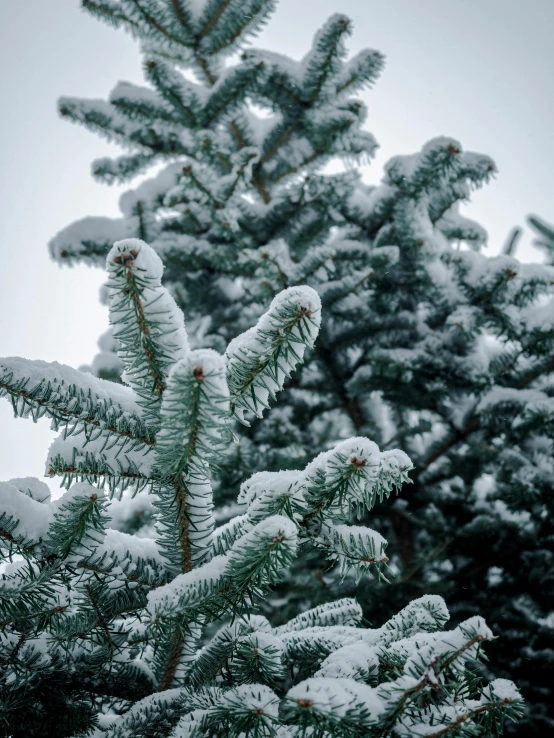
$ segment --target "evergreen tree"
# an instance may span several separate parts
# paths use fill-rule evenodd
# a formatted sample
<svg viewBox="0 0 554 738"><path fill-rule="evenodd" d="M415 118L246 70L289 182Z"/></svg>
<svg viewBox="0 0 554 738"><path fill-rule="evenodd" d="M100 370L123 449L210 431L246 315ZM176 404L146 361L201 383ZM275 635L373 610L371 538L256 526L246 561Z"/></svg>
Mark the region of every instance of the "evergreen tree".
<svg viewBox="0 0 554 738"><path fill-rule="evenodd" d="M536 234L534 245L538 248L542 250L545 254L549 263L554 263L554 227L537 216L531 214L528 218L529 223L533 228Z"/></svg>
<svg viewBox="0 0 554 738"><path fill-rule="evenodd" d="M384 449L401 445L415 465L410 495L392 505L376 505L378 525L394 543L391 555L392 587L376 582L357 591L367 617L388 616L428 591L448 598L456 624L482 611L503 638L491 648L492 663L505 675L514 672L530 707L521 730L538 733L554 726L551 712L554 638L552 491L552 291L553 269L519 262L508 253L493 258L483 253L487 232L459 213L459 205L492 176L496 167L488 157L463 151L460 142L443 137L431 141L417 154L392 158L380 186L366 187L352 166L332 175L322 168L332 159L350 163L370 158L376 143L363 128L366 107L353 95L374 82L384 63L380 53L365 50L348 60L344 43L352 28L346 16L334 15L317 34L310 50L301 62L243 44L264 23L275 4L270 0L194 0L83 0L84 7L104 20L131 31L141 43L147 87L118 83L108 102L63 98L59 112L125 147L126 155L93 163L93 175L103 182L127 181L157 164L158 173L121 197L121 219L88 218L70 226L52 240L52 254L62 263L84 260L99 266L115 238L145 237L165 262L165 286L187 314L193 346L221 350L260 316L268 301L282 290L306 283L320 294L324 310L318 341L303 367L289 380L280 405L265 423L257 421L272 393L245 395L237 413L250 425L223 461L216 490L221 523L234 515L235 486L250 473L304 467L312 457L353 435L368 435ZM320 559L300 556L278 596L264 601L264 614L286 620L307 608L354 591L355 576L340 580L340 569L327 570ZM93 368L98 375L116 380L120 372L114 335L106 335ZM145 496L119 516L122 530L151 525L152 507Z"/></svg>
<svg viewBox="0 0 554 738"><path fill-rule="evenodd" d="M449 613L439 596L419 597L379 628L363 627L362 609L354 599L342 599L307 611L278 628L252 610L291 563L298 548L313 547L338 564L342 576L354 572L357 579L386 565L385 540L373 529L349 524L407 481L412 462L401 450L382 451L365 437L354 437L321 454L301 470L257 473L243 484L237 501L244 512L215 529L210 478L225 445L230 443L231 419L253 403L277 392L316 341L322 305L312 288L300 285L280 292L254 327L234 339L223 356L212 349L190 350L181 311L161 283L163 265L156 253L141 240L118 241L107 256L110 315L124 367L124 387L57 364L13 358L0 361L0 393L11 400L16 416L49 417L60 434L51 446L47 461L48 475L61 474L68 492L50 504L47 485L35 479L15 479L0 486L0 546L10 560L0 580L1 733L12 738L39 736L147 737L392 736L478 735L502 729L503 719L518 717L521 700L514 684L502 678L483 685L474 664L492 633L479 615L449 631L441 632ZM110 527L110 496L149 489L155 509L155 539L126 534Z"/></svg>

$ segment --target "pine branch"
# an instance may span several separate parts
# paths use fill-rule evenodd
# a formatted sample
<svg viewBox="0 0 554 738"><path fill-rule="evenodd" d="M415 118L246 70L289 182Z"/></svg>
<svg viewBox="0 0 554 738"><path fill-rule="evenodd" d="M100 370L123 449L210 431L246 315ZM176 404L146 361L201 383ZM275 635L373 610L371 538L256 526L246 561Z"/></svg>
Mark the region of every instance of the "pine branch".
<svg viewBox="0 0 554 738"><path fill-rule="evenodd" d="M169 40L177 44L182 45L183 41L172 34L165 28L149 13L145 10L139 2L139 0L131 0L131 1L150 26L156 29L158 32Z"/></svg>
<svg viewBox="0 0 554 738"><path fill-rule="evenodd" d="M301 361L306 347L313 345L320 323L320 303L318 295L310 287L293 287L280 293L273 301L268 311L258 322L257 326L236 338L229 346L226 353L228 361L228 377L231 399L231 408L241 420L244 410L249 410L260 417L270 397L275 397L275 392L282 389L284 380L292 369Z"/></svg>
<svg viewBox="0 0 554 738"><path fill-rule="evenodd" d="M110 275L108 286L110 303L110 317L116 328L114 335L121 345L121 355L126 365L126 380L143 399L144 409L148 416L157 419L160 399L164 389L168 370L175 361L187 355L188 343L182 314L161 284L163 266L158 256L142 241L131 239L116 243L108 256L107 263Z"/></svg>
<svg viewBox="0 0 554 738"><path fill-rule="evenodd" d="M194 33L189 21L186 17L180 4L179 0L171 0L173 8L174 8L175 14L178 19L180 23L190 36L194 36Z"/></svg>
<svg viewBox="0 0 554 738"><path fill-rule="evenodd" d="M65 428L66 433L73 433L84 426L86 435L90 437L94 429L107 432L123 439L127 439L149 446L153 445L153 430L145 424L139 407L132 396L115 388L113 384L58 364L18 359L3 359L0 365L0 396L9 396L16 416L25 417L30 414L35 421L46 415L52 419L54 430Z"/></svg>
<svg viewBox="0 0 554 738"><path fill-rule="evenodd" d="M219 5L215 13L211 17L201 30L197 33L197 37L200 41L213 28L229 5L232 0L222 0Z"/></svg>

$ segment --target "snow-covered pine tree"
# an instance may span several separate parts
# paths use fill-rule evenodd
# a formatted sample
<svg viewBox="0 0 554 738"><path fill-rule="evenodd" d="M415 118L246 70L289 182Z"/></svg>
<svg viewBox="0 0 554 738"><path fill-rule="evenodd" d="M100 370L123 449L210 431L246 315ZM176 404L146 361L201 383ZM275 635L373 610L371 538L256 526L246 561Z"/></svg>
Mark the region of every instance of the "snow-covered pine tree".
<svg viewBox="0 0 554 738"><path fill-rule="evenodd" d="M319 32L302 62L244 45L275 7L273 0L178 0L83 0L84 7L102 19L131 31L142 44L147 87L118 83L108 102L63 98L60 114L124 146L126 156L94 162L93 173L101 182L126 181L157 164L158 174L121 197L121 219L88 218L69 227L52 240L52 253L62 264L82 260L101 266L113 239L131 236L147 238L166 264L165 285L186 313L193 345L223 351L228 342L256 321L270 298L293 285L308 283L319 292L325 309L318 343L305 364L288 383L281 402L264 424L254 420L222 467L215 495L230 506L218 512L223 523L232 513L236 484L253 471L304 467L315 454L354 434L370 436L384 449L401 444L415 464L414 484L405 500L373 510L381 528L395 543L391 557L395 584L363 586L356 592L367 614L391 615L412 599L430 591L448 597L456 623L481 611L503 637L490 649L494 668L515 673L531 708L522 731L552 729L554 622L552 499L552 392L551 269L518 263L510 254L491 258L482 253L486 231L459 214L459 205L495 172L489 157L465 152L456 140L442 138L429 142L420 153L390 160L381 186L365 187L353 167L334 174L320 171L331 159L350 163L373 154L375 139L362 128L366 107L352 95L374 82L384 62L380 53L365 50L348 60L344 44L352 26L345 16L333 16ZM317 560L299 557L280 597L264 601L264 613L287 618L307 607L354 590L349 576L342 583ZM105 335L93 368L97 375L116 379L121 371L113 336ZM123 530L148 529L152 510L145 495L133 507L122 506L118 524ZM249 410L262 410L257 398Z"/></svg>
<svg viewBox="0 0 554 738"><path fill-rule="evenodd" d="M67 492L50 504L47 485L35 479L16 479L0 485L0 547L10 561L0 579L1 733L12 738L40 736L86 736L100 738L319 736L409 736L480 735L502 727L504 717L517 718L522 700L512 682L499 678L484 686L473 665L492 633L479 615L449 631L441 632L449 613L439 596L419 597L379 628L363 628L362 610L353 598L320 605L277 628L253 610L256 603L279 580L300 547L313 546L357 579L386 565L385 540L370 528L348 524L409 480L410 459L398 449L381 452L368 438L354 437L321 454L301 470L257 473L243 484L237 501L243 512L214 530L210 479L225 445L231 443L230 420L256 400L265 404L316 341L322 310L317 292L303 285L280 292L254 327L232 341L224 357L211 349L190 350L182 313L161 282L163 267L160 258L145 242L133 238L116 243L108 255L110 316L124 366L124 387L57 364L13 358L0 361L0 390L20 417L49 417L60 434L49 450L47 474L62 475ZM125 534L110 526L110 497L148 489L156 511L154 538Z"/></svg>

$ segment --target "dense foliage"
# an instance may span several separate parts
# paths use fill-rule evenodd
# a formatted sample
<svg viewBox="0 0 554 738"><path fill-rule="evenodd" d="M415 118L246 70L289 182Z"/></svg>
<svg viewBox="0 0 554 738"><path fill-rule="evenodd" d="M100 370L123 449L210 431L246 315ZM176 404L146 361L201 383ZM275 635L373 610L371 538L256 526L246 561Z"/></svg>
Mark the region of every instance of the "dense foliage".
<svg viewBox="0 0 554 738"><path fill-rule="evenodd" d="M320 299L310 287L293 287L279 293L255 326L232 342L224 357L211 349L190 350L181 311L161 283L163 263L144 241L118 241L108 255L110 314L125 370L125 387L59 365L14 358L0 361L0 394L11 399L16 416L49 417L60 434L51 446L46 466L50 475L61 474L68 492L50 504L47 485L33 478L12 480L0 486L0 545L9 560L0 580L1 723L4 736L186 737L223 736L434 736L501 727L504 717L517 717L521 700L512 683L500 678L484 686L473 665L492 632L478 615L447 632L441 632L449 613L438 595L416 599L380 628L363 628L362 610L354 599L342 599L311 609L277 628L252 608L278 582L300 548L316 549L338 564L342 577L354 573L357 579L386 565L385 538L367 527L348 524L406 482L411 460L399 450L382 451L365 437L352 438L315 457L302 471L258 472L242 485L238 501L243 513L214 528L211 476L233 427L232 420L259 398L276 393L317 337L321 314ZM110 526L110 508L145 490L156 510L153 538L124 533Z"/></svg>
<svg viewBox="0 0 554 738"><path fill-rule="evenodd" d="M371 157L376 143L363 126L367 108L354 95L374 83L383 66L383 56L368 49L349 59L344 45L352 26L344 15L333 16L318 33L302 61L244 45L275 7L271 0L174 0L83 0L88 11L133 33L142 46L147 87L118 83L108 101L62 99L60 114L122 145L126 155L93 163L93 174L102 182L124 182L156 165L158 172L122 197L120 219L88 218L65 229L51 242L52 253L62 264L82 260L101 266L114 239L132 237L146 238L165 263L164 284L187 315L191 344L222 351L237 334L249 328L279 291L307 283L320 294L323 310L319 339L302 367L288 382L280 404L265 422L252 421L250 410L260 415L273 391L249 395L240 407L251 424L221 460L221 473L215 488L222 523L235 514L236 486L252 472L305 468L314 455L353 435L368 436L385 449L401 445L415 466L409 493L393 504L377 505L373 514L391 543L392 585L340 577L340 566L328 571L322 558L300 555L278 592L263 603L263 613L283 622L310 606L356 592L367 618L381 622L414 599L430 592L447 598L456 624L481 612L502 637L489 649L495 670L514 675L529 703L521 730L538 734L554 726L551 714L554 639L552 489L553 384L552 267L520 263L508 253L493 258L485 253L486 231L460 214L459 206L496 171L489 157L463 151L460 142L446 138L433 139L417 154L392 158L379 186L364 186L353 164ZM93 367L96 375L117 380L121 370L115 337L106 334ZM153 508L144 496L119 519L122 530L148 529ZM334 174L323 166L338 159L347 165Z"/></svg>

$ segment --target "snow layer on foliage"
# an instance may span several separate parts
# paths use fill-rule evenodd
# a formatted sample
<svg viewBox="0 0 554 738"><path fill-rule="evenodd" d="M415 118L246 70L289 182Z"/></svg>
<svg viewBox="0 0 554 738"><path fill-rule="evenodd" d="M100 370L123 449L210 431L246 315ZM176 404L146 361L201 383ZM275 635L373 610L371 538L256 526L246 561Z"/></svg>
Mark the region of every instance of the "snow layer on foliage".
<svg viewBox="0 0 554 738"><path fill-rule="evenodd" d="M193 605L197 597L216 588L227 574L232 576L234 568L257 553L269 542L295 548L297 540L297 532L295 524L285 517L276 515L262 521L245 535L234 543L228 554L215 556L207 563L191 571L177 575L171 582L152 591L148 595L149 608L157 613L172 611L183 601L186 605Z"/></svg>
<svg viewBox="0 0 554 738"><path fill-rule="evenodd" d="M416 651L409 658L405 670L410 673L409 663L425 663L435 661L438 657L458 651L463 651L466 659L474 657L477 646L482 640L491 640L494 635L481 616L474 616L462 622L457 628L441 634L437 639ZM436 663L427 668L433 669ZM474 644L468 647L469 642Z"/></svg>
<svg viewBox="0 0 554 738"><path fill-rule="evenodd" d="M380 457L380 474L384 475L397 476L400 469L412 469L413 465L409 456L403 451L399 449L391 449L381 452Z"/></svg>
<svg viewBox="0 0 554 738"><path fill-rule="evenodd" d="M214 555L224 554L229 550L234 543L236 539L240 537L250 526L248 515L238 515L234 517L226 523L215 529L213 533L213 549Z"/></svg>
<svg viewBox="0 0 554 738"><path fill-rule="evenodd" d="M360 553L358 549L362 547L370 549L374 552L372 556L378 561L383 559L387 561L384 551L387 545L387 541L382 535L370 528L363 526L354 526L343 524L338 524L323 530L323 536L337 546L344 545L344 552L354 556ZM335 551L336 555L340 556L340 549Z"/></svg>
<svg viewBox="0 0 554 738"><path fill-rule="evenodd" d="M300 62L287 56L274 51L263 49L248 49L246 52L246 58L250 61L258 62L263 61L265 67L283 73L290 78L293 83L300 89L302 88L302 79L307 59L306 55Z"/></svg>
<svg viewBox="0 0 554 738"><path fill-rule="evenodd" d="M369 186L361 184L352 191L348 198L348 205L354 210L364 217L370 217L393 206L392 205L397 198L397 191L391 184L383 183L378 186Z"/></svg>
<svg viewBox="0 0 554 738"><path fill-rule="evenodd" d="M474 287L489 288L494 287L498 280L507 282L507 288L511 291L521 290L522 284L537 282L544 285L551 285L554 280L554 267L543 264L526 264L509 255L503 254L493 257L471 251L456 252L455 261L463 266L464 274L463 281Z"/></svg>
<svg viewBox="0 0 554 738"><path fill-rule="evenodd" d="M364 437L356 437L345 440L332 449L318 455L304 470L304 480L316 480L318 475L323 475L326 486L333 487L345 472L345 464L350 467L354 463L358 468L358 473L350 486L348 499L343 502L347 507L360 509L373 505L376 497L384 493L388 494L394 485L407 480L406 472L413 468L411 461L405 453L397 449L381 452L375 443Z"/></svg>
<svg viewBox="0 0 554 738"><path fill-rule="evenodd" d="M91 395L96 402L110 402L121 408L121 412L130 415L140 416L142 412L135 394L131 388L86 374L57 362L47 362L39 360L29 360L16 357L9 357L0 359L0 374L13 374L12 382L18 379L28 379L26 387L28 392L38 386L43 382L48 383L53 394L59 396L60 401L64 403L69 388L73 387L85 395Z"/></svg>
<svg viewBox="0 0 554 738"><path fill-rule="evenodd" d="M378 656L379 660L389 661L393 659L403 659L405 661L415 652L424 646L431 645L444 636L440 630L435 632L418 632L413 635L387 643L385 636L372 647L372 651Z"/></svg>
<svg viewBox="0 0 554 738"><path fill-rule="evenodd" d="M444 677L442 666L444 656L448 657L457 656L452 663L452 668L459 668L466 660L475 658L480 643L484 640L491 640L494 636L481 616L475 616L463 622L455 629L439 634L437 638L415 650L410 654L404 666L404 675L394 682L382 684L379 689L381 696L393 704L397 698L397 688L410 689L423 682L438 685L442 684Z"/></svg>
<svg viewBox="0 0 554 738"><path fill-rule="evenodd" d="M482 694L478 700L465 699L450 703L433 705L424 712L414 716L405 715L398 721L395 727L395 733L401 738L423 738L440 735L442 730L446 729L449 725L456 724L460 727L476 712L482 712L482 708L488 705L501 703L506 704L514 701L521 700L521 695L513 683L505 679L495 679L483 688Z"/></svg>
<svg viewBox="0 0 554 738"><path fill-rule="evenodd" d="M474 481L473 490L476 497L475 510L483 515L491 517L494 516L505 523L517 526L521 532L529 533L533 530L534 524L531 518L531 513L526 510L511 511L505 501L501 499L494 499L497 492L496 481L493 475L484 474Z"/></svg>
<svg viewBox="0 0 554 738"><path fill-rule="evenodd" d="M109 101L113 103L119 100L130 100L149 103L158 105L163 102L162 97L152 89L125 81L119 81L109 94Z"/></svg>
<svg viewBox="0 0 554 738"><path fill-rule="evenodd" d="M125 473L138 474L145 478L150 478L154 457L153 448L149 446L135 449L119 445L107 445L105 435L82 443L80 436L71 436L65 437L61 434L52 442L47 455L45 472L48 476L50 469L61 456L67 468L71 467L78 472L82 463L84 469L90 469L90 464L88 463L90 456L105 472L124 476Z"/></svg>
<svg viewBox="0 0 554 738"><path fill-rule="evenodd" d="M260 417L267 406L269 398L282 388L286 377L302 360L306 349L315 343L321 320L321 301L316 291L307 286L295 286L282 291L273 300L268 310L251 329L236 337L227 347L228 374L231 397L241 418L245 409L249 409Z"/></svg>
<svg viewBox="0 0 554 738"><path fill-rule="evenodd" d="M280 638L271 632L270 629L258 632L258 629L253 629L256 631L240 636L240 644L242 645L246 644L254 649L274 651L279 652L279 658L280 660L283 649L283 644Z"/></svg>
<svg viewBox="0 0 554 738"><path fill-rule="evenodd" d="M87 254L91 243L108 246L119 240L132 236L133 230L133 223L126 219L91 216L76 221L60 231L49 243L50 252L54 258L63 261L65 257L64 252L77 256L81 254ZM97 265L102 263L104 257L99 257Z"/></svg>
<svg viewBox="0 0 554 738"><path fill-rule="evenodd" d="M393 448L381 452L380 463L382 471L389 472L395 472L399 469L404 468L412 468L413 465L409 456L403 451L401 449Z"/></svg>
<svg viewBox="0 0 554 738"><path fill-rule="evenodd" d="M15 478L8 480L8 484L16 487L19 491L38 502L43 502L50 497L50 489L46 483L34 477L26 477L22 478Z"/></svg>
<svg viewBox="0 0 554 738"><path fill-rule="evenodd" d="M205 11L208 4L208 0L188 0L187 7L193 18L194 22L199 22L202 16Z"/></svg>
<svg viewBox="0 0 554 738"><path fill-rule="evenodd" d="M385 171L392 181L396 183L402 183L403 187L407 184L412 184L421 167L425 165L425 158L431 156L438 152L451 150L461 152L462 148L461 144L457 140L447 137L442 136L430 140L423 146L421 151L414 154L394 156L385 164Z"/></svg>
<svg viewBox="0 0 554 738"><path fill-rule="evenodd" d="M49 545L53 543L56 548L60 542L60 531L62 527L67 531L67 520L74 524L76 520L75 514L81 515L84 510L92 504L100 512L100 506L106 499L103 490L85 482L76 482L63 495L52 503L52 508L55 522L49 532L48 541ZM83 527L73 536L73 541L66 559L69 564L75 566L80 559L90 557L102 542L104 535L103 525L99 528L95 526L88 525ZM106 518L105 512L102 516L104 522Z"/></svg>
<svg viewBox="0 0 554 738"><path fill-rule="evenodd" d="M475 249L487 243L488 235L487 231L477 222L464 216L459 213L459 203L455 203L450 209L446 210L435 224L437 228L449 238L455 238L470 242L470 246Z"/></svg>
<svg viewBox="0 0 554 738"><path fill-rule="evenodd" d="M176 608L181 598L185 596L193 598L199 587L205 584L216 586L223 576L229 559L225 556L216 556L209 562L189 572L177 575L171 582L148 592L148 606L154 612L167 612Z"/></svg>
<svg viewBox="0 0 554 738"><path fill-rule="evenodd" d="M490 682L484 689L484 698L492 701L495 698L502 700L516 700L521 699L521 694L512 681L501 678L497 678Z"/></svg>
<svg viewBox="0 0 554 738"><path fill-rule="evenodd" d="M551 332L554 327L554 299L548 298L538 303L534 302L530 305L522 309L514 310L514 316L510 315L513 321L516 321L528 331Z"/></svg>
<svg viewBox="0 0 554 738"><path fill-rule="evenodd" d="M235 542L228 555L230 570L251 557L253 552L258 551L269 542L277 543L289 550L295 550L297 545L297 527L290 519L280 515L273 515L261 521L253 528Z"/></svg>
<svg viewBox="0 0 554 738"><path fill-rule="evenodd" d="M288 691L287 697L302 705L310 705L315 712L335 719L347 716L350 710L368 711L363 716L361 723L368 725L375 723L384 710L384 706L375 689L367 685L348 678L336 678L314 677L302 682Z"/></svg>
<svg viewBox="0 0 554 738"><path fill-rule="evenodd" d="M115 498L111 500L108 510L109 518L108 527L125 531L125 527L138 516L142 516L145 512L151 516L155 513L154 498L149 489L146 489L134 494L130 491L125 491L119 499ZM140 529L134 536L141 537Z"/></svg>
<svg viewBox="0 0 554 738"><path fill-rule="evenodd" d="M261 149L269 133L277 126L282 124L283 116L281 112L276 112L265 117L255 114L261 112L257 106L254 110L245 110L244 115L247 121L249 130L253 139L254 145Z"/></svg>
<svg viewBox="0 0 554 738"><path fill-rule="evenodd" d="M546 394L536 389L521 389L497 386L488 392L481 400L477 408L478 413L491 408L491 407L505 403L512 403L521 406L528 404L552 401Z"/></svg>
<svg viewBox="0 0 554 738"><path fill-rule="evenodd" d="M39 502L33 499L13 485L8 482L0 482L0 514L6 522L11 518L18 523L15 528L9 530L9 534L16 539L21 536L28 542L39 542L44 538L53 515L53 509L51 505ZM4 527L1 521L0 526Z"/></svg>
<svg viewBox="0 0 554 738"><path fill-rule="evenodd" d="M381 453L377 445L372 441L363 437L347 438L332 449L321 453L317 456L306 466L305 471L306 477L310 477L318 470L323 470L326 474L335 472L333 463L337 457L342 455L347 458L355 457L365 462L364 467L367 466L373 470L372 475L377 476L377 469Z"/></svg>
<svg viewBox="0 0 554 738"><path fill-rule="evenodd" d="M164 268L162 260L150 246L140 239L133 238L129 238L115 242L107 257L107 264L109 269L115 258L120 257L122 253L126 253L136 249L137 253L132 262L132 268L142 272L156 283L161 284ZM182 316L182 311L178 311Z"/></svg>
<svg viewBox="0 0 554 738"><path fill-rule="evenodd" d="M444 625L450 618L449 611L443 598L438 595L425 595L412 601L384 625L382 629L386 644L403 637L407 637L418 632L436 630L438 626Z"/></svg>
<svg viewBox="0 0 554 738"><path fill-rule="evenodd" d="M196 736L201 735L203 720L208 713L208 711L204 709L196 709L183 715L176 727L171 734L171 738L196 738Z"/></svg>
<svg viewBox="0 0 554 738"><path fill-rule="evenodd" d="M114 529L108 528L101 543L95 550L95 557L106 555L109 559L121 561L125 558L130 558L135 561L148 559L155 561L161 568L165 567L165 561L161 555L156 541L148 538L140 538L135 535L130 535Z"/></svg>
<svg viewBox="0 0 554 738"><path fill-rule="evenodd" d="M242 711L255 711L262 710L263 714L277 719L278 714L279 700L273 691L267 686L259 684L244 684L233 688L224 694L218 701L217 708L227 708L235 712L238 708Z"/></svg>
<svg viewBox="0 0 554 738"><path fill-rule="evenodd" d="M319 537L314 542L328 551L328 558L340 561L340 575L345 576L352 571L358 579L377 565L389 561L384 554L386 541L380 534L365 527L342 525L354 506L358 514L374 505L376 500L406 479L406 473L412 466L407 454L395 449L381 453L375 444L362 436L339 443L335 448L321 454L303 470L287 470L280 472L258 472L242 485L238 500L240 504L247 504L246 527L271 514L284 513L291 518L291 522L312 509L320 509L326 498L325 494L328 489L331 503L324 511Z"/></svg>
<svg viewBox="0 0 554 738"><path fill-rule="evenodd" d="M49 652L52 647L52 640L49 634L42 632L37 635L26 638L22 647L21 651L27 658L31 657L34 669L42 669L47 668L52 665L52 657ZM17 645L20 635L16 633L7 634L4 628L0 636L0 648L4 654L6 646L8 646L10 654ZM3 692L5 692L5 685L15 681L17 672L8 666L3 669ZM83 653L83 650L77 646L73 652L78 656ZM62 606L68 603L59 602Z"/></svg>
<svg viewBox="0 0 554 738"><path fill-rule="evenodd" d="M104 491L86 482L76 482L51 504L54 513L58 513L61 509L69 503L79 498L89 498L94 495L96 499L101 499L105 497Z"/></svg>
<svg viewBox="0 0 554 738"><path fill-rule="evenodd" d="M258 523L248 534L237 541L236 548L244 548L250 538L259 537L273 538L283 536L287 539L292 540L296 540L297 533L297 529L294 523L289 519L280 515L274 515Z"/></svg>
<svg viewBox="0 0 554 738"><path fill-rule="evenodd" d="M161 283L163 272L163 262L153 249L140 239L127 239L115 243L107 256L107 265L111 280L107 287L110 304L110 320L115 327L114 334L115 338L128 337L128 300L122 300L122 294L127 287L127 281L122 271L121 261L126 253L130 256L123 268L130 270L141 283L140 302L145 319L149 325L149 336L165 354L161 359L162 364L172 364L186 357L189 351L188 339L186 333L183 313ZM134 384L134 372L138 367L128 367L122 378L130 384ZM140 330L137 323L136 330Z"/></svg>
<svg viewBox="0 0 554 738"><path fill-rule="evenodd" d="M157 203L161 203L168 190L175 185L179 177L182 173L182 162L173 162L163 168L159 173L143 182L133 189L128 190L121 195L119 202L119 206L124 216L128 218L132 216L138 202L142 203L144 209L148 210L155 209Z"/></svg>
<svg viewBox="0 0 554 738"><path fill-rule="evenodd" d="M373 630L367 630L353 626L333 625L321 626L317 625L287 632L277 631L285 644L290 655L305 651L312 652L320 652L324 647L329 654L340 648L359 642L369 641L369 646L378 639L379 631Z"/></svg>
<svg viewBox="0 0 554 738"><path fill-rule="evenodd" d="M275 629L275 633L281 634L299 631L312 627L337 625L348 626L356 625L361 622L363 615L362 609L355 599L349 598L338 600L320 605L312 609L300 614L285 624Z"/></svg>
<svg viewBox="0 0 554 738"><path fill-rule="evenodd" d="M179 475L185 473L185 485L187 489L187 513L193 566L201 563L211 551L212 533L214 528L212 491L208 476L210 462L216 459L228 432L229 396L223 356L210 349L195 350L172 366L169 372L160 412L161 424L156 446L156 469L160 476L169 483Z"/></svg>
<svg viewBox="0 0 554 738"><path fill-rule="evenodd" d="M291 658L304 653L322 653L326 651L329 657L340 648L342 654L338 661L332 658L328 667L334 669L340 668L345 673L349 670L354 674L358 673L359 662L356 658L352 664L346 663L351 655L356 653L355 646L359 646L367 656L368 669L374 661L374 656L369 656L366 647L370 647L376 658L379 648L388 648L395 642L415 636L411 647L416 645L415 635L419 636L417 642L425 645L428 641L426 634L431 631L438 631L448 619L449 615L444 600L436 595L428 595L413 601L379 628L372 629L353 627L349 625L325 625L325 627L310 625L314 618L309 618L304 621L301 614L294 621L273 631L281 637ZM435 632L436 638L443 638L444 634ZM415 650L410 647L410 654Z"/></svg>
<svg viewBox="0 0 554 738"><path fill-rule="evenodd" d="M172 366L168 376L161 407L161 427L157 437L157 460L164 474L170 474L191 463L200 468L208 466L210 460L217 456L222 443L226 436L229 407L229 391L226 379L224 358L213 349L199 349L191 352ZM190 444L192 433L194 437L194 445Z"/></svg>
<svg viewBox="0 0 554 738"><path fill-rule="evenodd" d="M200 475L188 474L185 480L187 492L187 515L189 523L189 539L191 547L191 557L194 567L211 555L213 530L215 523L213 516L213 494L210 481Z"/></svg>
<svg viewBox="0 0 554 738"><path fill-rule="evenodd" d="M367 681L371 675L376 675L379 667L379 661L374 648L367 645L362 642L356 642L338 649L327 657L322 663L317 675L318 678L324 677L329 678L350 678L361 681Z"/></svg>
<svg viewBox="0 0 554 738"><path fill-rule="evenodd" d="M237 500L239 504L251 505L256 500L263 496L270 490L277 497L285 495L289 497L293 497L298 494L300 486L299 472L295 470L284 470L280 472L257 472L246 481L242 483Z"/></svg>
<svg viewBox="0 0 554 738"><path fill-rule="evenodd" d="M304 499L302 488L303 477L301 472L290 470L285 470L281 472L259 472L242 484L238 499L239 504L248 504L247 512L249 521L254 523L273 513L281 512L286 504L294 510L294 516L298 518L298 510L303 507Z"/></svg>
<svg viewBox="0 0 554 738"><path fill-rule="evenodd" d="M180 704L183 697L183 691L178 688L173 688L151 694L138 701L123 715L118 716L109 724L122 732L118 735L128 734L125 728L132 730L133 726L136 730L136 720L143 714L145 710L160 711L167 709L168 705Z"/></svg>

